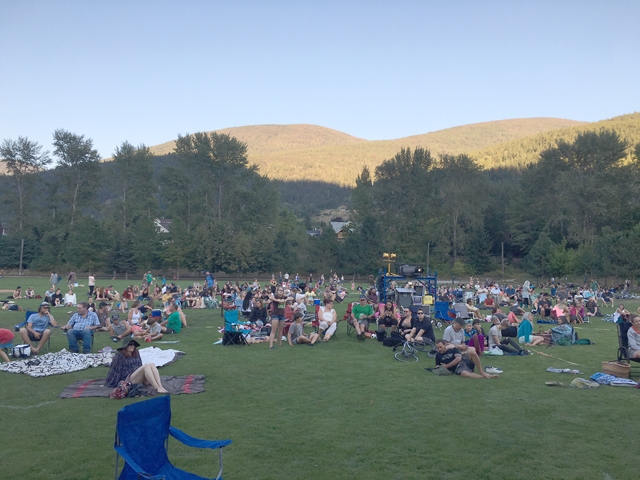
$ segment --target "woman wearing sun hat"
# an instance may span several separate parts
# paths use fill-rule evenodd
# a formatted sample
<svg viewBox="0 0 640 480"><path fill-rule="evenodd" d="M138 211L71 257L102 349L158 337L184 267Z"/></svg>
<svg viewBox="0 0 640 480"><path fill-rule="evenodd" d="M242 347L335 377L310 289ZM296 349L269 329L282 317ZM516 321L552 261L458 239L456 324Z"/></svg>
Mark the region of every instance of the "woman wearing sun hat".
<svg viewBox="0 0 640 480"><path fill-rule="evenodd" d="M109 372L105 380L105 386L110 387L117 387L120 381L149 385L156 389L158 393L168 393L168 391L162 386L157 368L153 363L143 364L137 349L140 345L135 339L126 339L122 347L118 348L117 352L112 361Z"/></svg>

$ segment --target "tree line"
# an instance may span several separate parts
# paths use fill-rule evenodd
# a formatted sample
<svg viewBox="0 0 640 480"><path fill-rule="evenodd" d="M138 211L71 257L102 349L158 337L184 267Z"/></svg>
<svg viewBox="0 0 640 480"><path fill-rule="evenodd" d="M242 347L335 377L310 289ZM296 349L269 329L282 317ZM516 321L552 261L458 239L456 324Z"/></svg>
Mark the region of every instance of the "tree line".
<svg viewBox="0 0 640 480"><path fill-rule="evenodd" d="M102 162L90 139L64 130L54 131L53 154L26 138L4 141L0 146L0 156L8 173L1 179L3 208L0 220L8 226L9 234L0 238L0 267L18 267L21 242L24 238L24 267L36 270L67 269L128 273L151 269L203 271L209 270L233 273L286 271L373 274L382 266L382 252L394 252L401 263L415 263L458 275L481 274L494 270L503 244L507 262L536 275L556 276L585 273L600 276L637 275L640 259L639 146L632 147L613 131L584 132L571 141L560 140L540 154L539 161L522 170L503 168L483 170L470 155L432 155L426 148L404 149L371 171L364 166L353 189L320 182L272 182L247 160L247 145L226 134L206 133L178 136L173 154L155 158L146 146L124 142L113 151L113 162ZM340 241L330 226L323 225L321 236L309 236L307 230L315 226L309 218L320 209L335 207L347 200L353 222L344 229L345 239ZM169 233L159 232L156 219L171 219ZM57 167L47 169L55 158Z"/></svg>

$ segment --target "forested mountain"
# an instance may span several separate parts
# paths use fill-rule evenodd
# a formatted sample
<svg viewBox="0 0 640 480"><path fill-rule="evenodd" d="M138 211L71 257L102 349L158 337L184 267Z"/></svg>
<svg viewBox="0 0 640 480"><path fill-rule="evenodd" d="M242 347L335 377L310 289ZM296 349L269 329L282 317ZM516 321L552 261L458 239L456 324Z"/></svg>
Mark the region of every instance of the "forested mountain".
<svg viewBox="0 0 640 480"><path fill-rule="evenodd" d="M624 141L628 142L629 147L627 154L631 154L631 148L640 142L640 113L632 113L597 122L579 125L559 130L554 130L499 144L494 144L481 149L465 151L473 156L483 168L494 168L498 167L521 168L538 161L541 153L545 150L554 147L558 141L573 142L579 134L604 130L615 131Z"/></svg>
<svg viewBox="0 0 640 480"><path fill-rule="evenodd" d="M261 173L272 179L291 181L311 180L322 181L353 187L356 174L365 165L371 170L403 148L427 147L432 153L465 153L498 143L503 143L548 131L566 128L581 124L575 121L551 118L531 118L486 122L461 126L424 134L391 140L369 141L323 127L311 125L266 125L231 128L218 131L235 137L247 144L248 160L259 167ZM171 152L176 142L172 141L150 148L151 152L159 155Z"/></svg>

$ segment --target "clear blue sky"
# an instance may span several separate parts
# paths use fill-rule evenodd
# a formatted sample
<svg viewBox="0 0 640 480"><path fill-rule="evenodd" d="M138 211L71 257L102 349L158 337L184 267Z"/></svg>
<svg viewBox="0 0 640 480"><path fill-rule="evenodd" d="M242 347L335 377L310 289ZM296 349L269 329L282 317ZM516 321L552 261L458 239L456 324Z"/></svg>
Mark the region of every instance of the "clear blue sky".
<svg viewBox="0 0 640 480"><path fill-rule="evenodd" d="M327 126L368 140L397 138L470 123L511 118L558 117L590 122L640 110L640 0L572 1L275 1L60 1L0 0L0 48L3 66L0 78L0 139L26 136L51 150L52 132L59 127L90 137L104 158L125 140L152 145L175 139L176 135L243 125L307 123Z"/></svg>

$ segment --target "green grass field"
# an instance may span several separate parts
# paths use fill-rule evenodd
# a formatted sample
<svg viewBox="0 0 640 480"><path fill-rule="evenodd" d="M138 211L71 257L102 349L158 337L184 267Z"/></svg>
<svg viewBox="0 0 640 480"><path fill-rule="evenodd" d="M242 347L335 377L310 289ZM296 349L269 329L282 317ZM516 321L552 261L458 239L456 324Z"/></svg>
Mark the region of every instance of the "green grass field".
<svg viewBox="0 0 640 480"><path fill-rule="evenodd" d="M206 374L206 393L172 397L173 425L199 437L234 440L225 452L225 479L343 479L352 478L399 479L533 479L626 479L638 477L639 421L635 419L640 390L603 386L595 390L578 390L567 387L573 376L545 372L546 367L579 368L586 378L600 369L600 361L614 359L617 348L615 325L597 320L578 329L580 337L592 339L596 345L536 349L557 357L482 357L483 361L505 370L498 380L471 380L456 376L438 377L423 369L435 365L423 352L418 363L404 364L394 360L392 351L372 339L361 343L347 336L344 323L339 326L337 338L326 344L269 349L267 344L239 347L214 345L222 321L219 310L186 311L190 327L179 335L180 344L157 346L184 350L188 355L159 371L163 375ZM108 370L104 367L40 379L0 372L0 423L3 441L0 450L0 479L103 479L112 477L115 457L113 446L116 411L136 399L121 401L99 398L61 400L56 397L65 386L78 380L104 377ZM217 472L213 453L184 448L172 441L169 454L176 465L209 477ZM24 318L24 313L0 311L0 328L10 328ZM17 283L43 294L48 279L21 278ZM67 348L66 338L58 329L52 336L52 351ZM112 343L104 332L95 339L94 351ZM0 289L14 289L17 278L1 278ZM67 308L52 310L57 322L65 324ZM544 381L561 380L566 387L546 387ZM22 301L21 305L34 308L39 301ZM638 303L626 302L629 310L638 308ZM115 281L120 292L126 281ZM338 305L339 318L346 306ZM575 367L559 359L580 364Z"/></svg>

